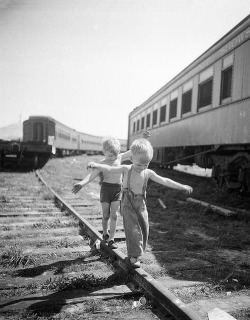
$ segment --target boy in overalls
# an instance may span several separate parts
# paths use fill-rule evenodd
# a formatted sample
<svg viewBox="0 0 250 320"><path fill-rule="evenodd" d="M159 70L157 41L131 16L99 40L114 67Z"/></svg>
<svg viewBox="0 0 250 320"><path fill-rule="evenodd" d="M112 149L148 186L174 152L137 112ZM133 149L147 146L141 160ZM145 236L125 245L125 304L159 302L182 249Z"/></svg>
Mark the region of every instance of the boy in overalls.
<svg viewBox="0 0 250 320"><path fill-rule="evenodd" d="M140 267L140 259L146 249L149 231L148 214L145 199L146 201L146 191L147 181L150 179L169 188L184 190L188 193L192 193L192 187L178 183L170 179L160 176L150 169L147 168L153 156L153 149L149 141L145 139L135 139L130 148L132 161L132 165L122 165L115 167L93 162L88 163L88 167L97 169L104 173L123 174L123 191L121 205L121 213L123 217L124 227L126 238L127 249L128 257L132 266L136 268Z"/></svg>

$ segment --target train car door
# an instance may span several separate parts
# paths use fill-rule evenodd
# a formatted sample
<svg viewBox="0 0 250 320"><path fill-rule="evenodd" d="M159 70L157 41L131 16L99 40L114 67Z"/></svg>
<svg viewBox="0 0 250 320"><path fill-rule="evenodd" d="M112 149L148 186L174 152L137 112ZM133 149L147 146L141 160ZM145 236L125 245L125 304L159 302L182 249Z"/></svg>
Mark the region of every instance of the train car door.
<svg viewBox="0 0 250 320"><path fill-rule="evenodd" d="M34 123L33 133L34 137L34 141L43 141L43 124L41 123Z"/></svg>

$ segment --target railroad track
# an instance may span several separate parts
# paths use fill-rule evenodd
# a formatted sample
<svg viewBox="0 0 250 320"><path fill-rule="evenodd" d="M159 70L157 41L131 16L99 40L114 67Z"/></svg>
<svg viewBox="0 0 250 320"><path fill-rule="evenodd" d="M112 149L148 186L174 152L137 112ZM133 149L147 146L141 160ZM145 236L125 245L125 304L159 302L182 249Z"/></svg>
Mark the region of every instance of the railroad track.
<svg viewBox="0 0 250 320"><path fill-rule="evenodd" d="M1 218L0 222L2 251L0 280L1 284L1 293L0 316L9 317L21 312L31 312L45 316L59 314L63 316L71 314L72 318L84 312L86 319L101 319L107 314L109 318L120 319L207 319L207 308L201 306L201 299L196 299L189 303L184 303L180 298L184 293L192 295L208 288L204 282L195 280L185 280L180 277L168 276L167 271L171 269L170 264L159 264L160 259L170 260L177 273L181 270L181 264L186 266L188 270L195 270L194 265L204 269L212 267L212 263L194 254L192 258L185 257L185 262L175 259L176 251L163 249L161 245L150 246L142 262L142 268L134 270L127 264L124 231L120 220L116 236L116 240L119 246L119 250L112 250L102 242L99 251L90 251L89 241L101 240L101 214L98 201L88 197L84 201L71 193L69 188L65 188L62 195L52 194L52 190L39 173L20 174L4 173L1 177L3 183L6 178L10 187L6 188L4 183L1 184ZM222 300L230 305L233 299L239 310L245 310L244 304L249 303L248 294L240 295L238 300L224 294L209 301ZM152 238L165 232L155 225L151 224ZM139 299L146 297L146 304L140 306Z"/></svg>

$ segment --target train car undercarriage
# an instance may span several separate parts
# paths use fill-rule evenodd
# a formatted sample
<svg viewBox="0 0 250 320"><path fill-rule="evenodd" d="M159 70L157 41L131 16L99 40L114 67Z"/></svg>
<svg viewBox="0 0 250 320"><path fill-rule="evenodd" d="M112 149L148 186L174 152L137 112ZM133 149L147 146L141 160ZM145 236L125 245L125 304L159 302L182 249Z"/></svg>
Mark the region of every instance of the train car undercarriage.
<svg viewBox="0 0 250 320"><path fill-rule="evenodd" d="M41 142L30 142L12 141L0 140L0 169L26 169L31 170L40 168L44 166L51 156L52 152L52 148L51 146Z"/></svg>
<svg viewBox="0 0 250 320"><path fill-rule="evenodd" d="M212 168L212 175L219 187L228 190L237 189L243 192L250 192L250 145L233 145L223 146L218 146L183 147L159 148L155 148L153 163L157 164L164 168L172 168L178 164L189 165L196 164L202 168Z"/></svg>

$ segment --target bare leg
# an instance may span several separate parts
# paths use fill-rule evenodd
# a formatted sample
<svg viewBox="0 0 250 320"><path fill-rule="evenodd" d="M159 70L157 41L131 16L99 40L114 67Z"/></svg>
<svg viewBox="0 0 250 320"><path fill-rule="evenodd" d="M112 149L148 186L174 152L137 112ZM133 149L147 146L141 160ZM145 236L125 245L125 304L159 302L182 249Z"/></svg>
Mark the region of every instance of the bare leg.
<svg viewBox="0 0 250 320"><path fill-rule="evenodd" d="M109 240L114 240L114 238L116 230L117 222L118 212L120 205L120 201L113 201L115 202L111 202L110 209L110 235Z"/></svg>
<svg viewBox="0 0 250 320"><path fill-rule="evenodd" d="M103 235L108 234L108 223L110 216L110 204L106 202L101 202L103 215L102 219Z"/></svg>

